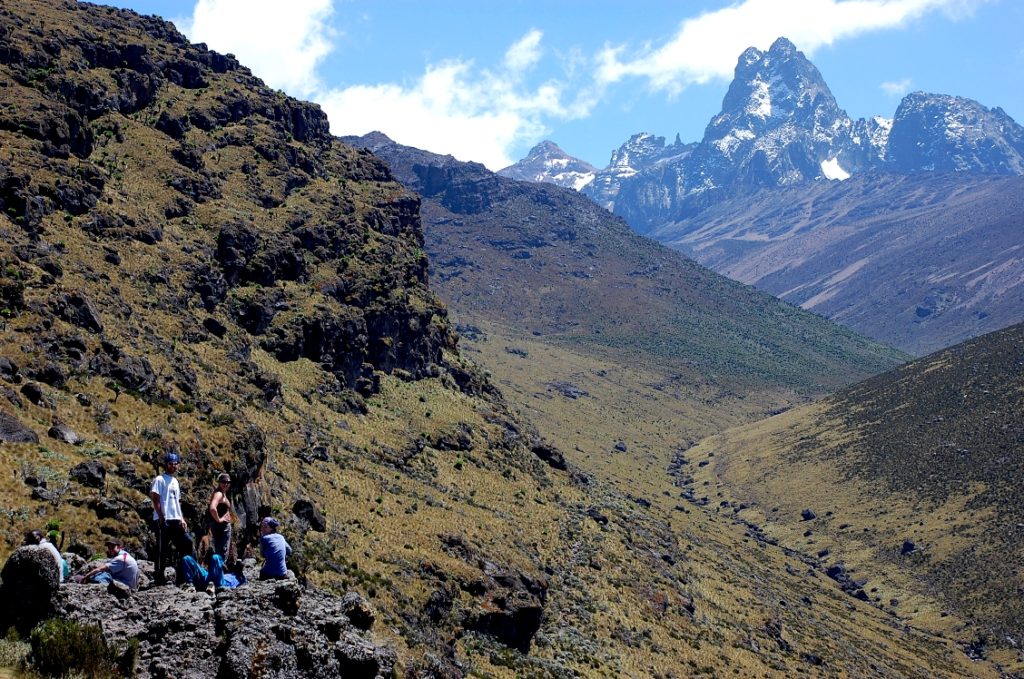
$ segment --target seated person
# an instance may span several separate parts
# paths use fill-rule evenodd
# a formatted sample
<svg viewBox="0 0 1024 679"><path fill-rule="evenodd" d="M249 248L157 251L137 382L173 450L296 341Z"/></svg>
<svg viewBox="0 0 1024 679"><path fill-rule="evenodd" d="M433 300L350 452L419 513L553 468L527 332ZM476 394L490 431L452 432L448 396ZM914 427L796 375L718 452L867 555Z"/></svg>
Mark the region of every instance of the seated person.
<svg viewBox="0 0 1024 679"><path fill-rule="evenodd" d="M292 550L282 535L276 532L280 522L270 517L266 517L261 521L260 528L261 537L260 542L261 554L265 560L259 575L259 580L276 579L284 579L288 577L286 562L286 557L291 555Z"/></svg>
<svg viewBox="0 0 1024 679"><path fill-rule="evenodd" d="M105 544L107 557L107 561L97 566L83 576L82 581L101 584L108 584L115 580L134 590L138 588L138 580L139 570L136 560L126 551L122 547L120 540L113 538L107 540Z"/></svg>
<svg viewBox="0 0 1024 679"><path fill-rule="evenodd" d="M199 590L205 587L207 592L213 593L217 588L232 587L224 571L224 561L219 554L215 554L210 557L210 569L205 568L192 556L185 556L181 561L181 567L184 572L184 582L189 583ZM238 583L232 586L237 587Z"/></svg>
<svg viewBox="0 0 1024 679"><path fill-rule="evenodd" d="M59 576L59 581L64 583L67 567L66 562L54 544L48 539L44 535L40 530L31 530L25 534L24 545L29 546L38 546L47 549L53 557L57 565Z"/></svg>

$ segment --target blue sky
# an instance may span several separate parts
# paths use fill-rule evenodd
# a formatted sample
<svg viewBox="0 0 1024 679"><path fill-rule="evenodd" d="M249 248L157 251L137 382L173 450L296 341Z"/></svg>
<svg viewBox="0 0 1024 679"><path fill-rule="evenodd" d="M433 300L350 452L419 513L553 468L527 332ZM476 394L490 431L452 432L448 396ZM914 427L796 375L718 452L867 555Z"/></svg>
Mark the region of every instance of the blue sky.
<svg viewBox="0 0 1024 679"><path fill-rule="evenodd" d="M362 134L377 128L402 143L499 168L524 156L533 144L550 138L571 154L603 168L612 151L634 133L644 131L685 141L699 141L710 118L718 112L739 53L748 46L766 49L779 34L790 38L818 67L840 104L852 117L892 116L903 93L919 90L970 97L989 107L1000 106L1019 123L1024 123L1024 4L1018 0L737 0L733 2L634 2L603 0L119 0L109 3L174 20L191 39L236 56L269 84L294 96L318 102L327 110L334 134Z"/></svg>

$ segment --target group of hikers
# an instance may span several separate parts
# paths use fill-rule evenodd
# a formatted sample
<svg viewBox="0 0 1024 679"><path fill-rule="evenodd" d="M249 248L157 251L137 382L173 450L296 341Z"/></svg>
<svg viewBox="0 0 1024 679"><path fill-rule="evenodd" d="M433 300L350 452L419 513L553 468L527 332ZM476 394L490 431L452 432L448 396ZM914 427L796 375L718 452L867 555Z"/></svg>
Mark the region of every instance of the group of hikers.
<svg viewBox="0 0 1024 679"><path fill-rule="evenodd" d="M178 585L190 584L197 588L212 592L219 588L234 588L245 582L240 563L232 553L234 515L229 494L231 483L230 475L223 473L219 475L207 509L209 529L209 542L202 566L197 559L194 539L181 508L179 483L175 475L181 462L179 454L169 453L163 456L163 472L154 479L150 489L153 512L151 527L153 532L154 585L167 585L165 572L173 552L177 552L178 558L173 564ZM113 537L106 540L106 560L96 563L91 569L72 578L76 582L109 584L116 581L134 590L139 586L139 567L134 557L125 549L120 539ZM264 560L258 579L285 579L288 575L286 559L293 552L284 537L278 532L279 522L268 515L260 521L260 552ZM51 537L36 529L25 534L25 544L38 546L49 550L56 560L62 583L70 576L68 566Z"/></svg>

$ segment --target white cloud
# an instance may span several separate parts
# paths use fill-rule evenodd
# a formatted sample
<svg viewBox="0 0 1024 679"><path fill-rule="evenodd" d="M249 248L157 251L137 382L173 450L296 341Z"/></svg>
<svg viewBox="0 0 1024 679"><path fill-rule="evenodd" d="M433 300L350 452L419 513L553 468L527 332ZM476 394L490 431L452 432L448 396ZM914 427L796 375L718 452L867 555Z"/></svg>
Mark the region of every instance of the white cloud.
<svg viewBox="0 0 1024 679"><path fill-rule="evenodd" d="M656 49L648 48L635 55L626 56L626 47L609 45L599 55L598 80L609 85L629 76L647 78L654 89L677 93L689 85L705 83L711 80L731 78L739 55L750 45L766 50L778 36L785 36L808 55L839 40L875 30L898 27L929 12L942 10L951 17L964 16L982 0L788 0L784 4L774 0L746 0L684 21L668 43Z"/></svg>
<svg viewBox="0 0 1024 679"><path fill-rule="evenodd" d="M880 88L888 95L892 97L901 97L907 93L912 88L912 82L910 78L905 78L898 81L888 81L880 84Z"/></svg>
<svg viewBox="0 0 1024 679"><path fill-rule="evenodd" d="M334 36L328 22L332 12L332 0L202 0L197 0L192 15L179 25L192 41L206 43L210 48L223 53L232 53L270 86L284 90L293 96L308 97L321 87L315 70L332 49Z"/></svg>
<svg viewBox="0 0 1024 679"><path fill-rule="evenodd" d="M337 36L328 23L333 11L333 0L197 0L191 16L178 23L191 40L206 42L211 49L232 53L270 86L320 103L328 115L334 134L362 134L379 129L400 143L483 163L493 170L512 164L509 151L520 143L536 141L548 131L543 121L546 117L565 118L584 116L596 100L590 93L563 107L563 84L553 80L530 86L527 77L543 56L541 30L530 30L507 49L500 64L493 70L477 68L472 61L447 61L427 66L423 75L411 84L387 83L331 88L322 82L317 69L333 48Z"/></svg>
<svg viewBox="0 0 1024 679"><path fill-rule="evenodd" d="M505 53L505 66L510 70L516 72L522 72L535 65L541 58L540 42L542 37L542 32L533 28L525 36L515 43Z"/></svg>
<svg viewBox="0 0 1024 679"><path fill-rule="evenodd" d="M515 162L509 155L510 149L525 141L535 141L546 133L545 117L567 118L579 114L578 110L561 104L563 89L561 83L550 81L531 89L525 83L526 72L535 62L540 34L532 32L508 49L503 68L497 71L479 70L469 61L450 61L428 67L424 75L409 87L394 84L360 85L327 91L317 95L317 100L327 113L334 134L360 134L380 130L399 143L482 163L493 171Z"/></svg>

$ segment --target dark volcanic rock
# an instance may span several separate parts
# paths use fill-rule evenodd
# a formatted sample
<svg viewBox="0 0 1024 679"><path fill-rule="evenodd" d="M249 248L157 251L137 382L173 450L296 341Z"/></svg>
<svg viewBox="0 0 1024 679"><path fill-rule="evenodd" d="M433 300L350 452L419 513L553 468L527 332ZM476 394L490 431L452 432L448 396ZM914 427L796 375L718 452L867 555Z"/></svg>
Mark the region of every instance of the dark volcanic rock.
<svg viewBox="0 0 1024 679"><path fill-rule="evenodd" d="M237 589L220 591L214 598L203 592L188 592L162 587L143 589L134 594L93 585L66 585L60 591L56 613L73 620L91 624L101 623L108 643L120 643L129 638L139 638L139 660L135 676L145 679L170 676L185 679L273 677L279 679L353 677L372 679L391 676L398 657L392 650L375 644L350 622L345 601L315 590L302 590L295 581L255 581Z"/></svg>
<svg viewBox="0 0 1024 679"><path fill-rule="evenodd" d="M105 467L98 460L88 460L77 465L70 470L69 474L70 478L87 487L102 488L105 482L106 471Z"/></svg>
<svg viewBox="0 0 1024 679"><path fill-rule="evenodd" d="M33 431L25 426L15 417L0 410L0 442L15 443L38 443L38 435Z"/></svg>
<svg viewBox="0 0 1024 679"><path fill-rule="evenodd" d="M528 652L533 638L540 626L547 589L547 583L516 572L507 571L493 564L484 562L484 578L468 584L469 591L481 591L477 605L466 614L464 621L465 627L493 637L501 643L524 653Z"/></svg>
<svg viewBox="0 0 1024 679"><path fill-rule="evenodd" d="M57 564L50 551L41 546L19 547L9 558L0 573L0 601L4 602L0 609L0 623L5 629L12 624L24 635L39 622L53 615L56 610L60 576Z"/></svg>
<svg viewBox="0 0 1024 679"><path fill-rule="evenodd" d="M73 445L80 445L85 441L72 429L68 425L61 423L57 423L50 427L48 434L51 438Z"/></svg>
<svg viewBox="0 0 1024 679"><path fill-rule="evenodd" d="M295 502L293 506L293 513L308 524L313 531L323 532L326 530L326 522L322 514L312 502L308 500L303 499Z"/></svg>
<svg viewBox="0 0 1024 679"><path fill-rule="evenodd" d="M95 333L102 333L103 325L99 313L94 305L88 297L81 293L73 293L60 296L54 303L54 309L61 318L72 324Z"/></svg>

